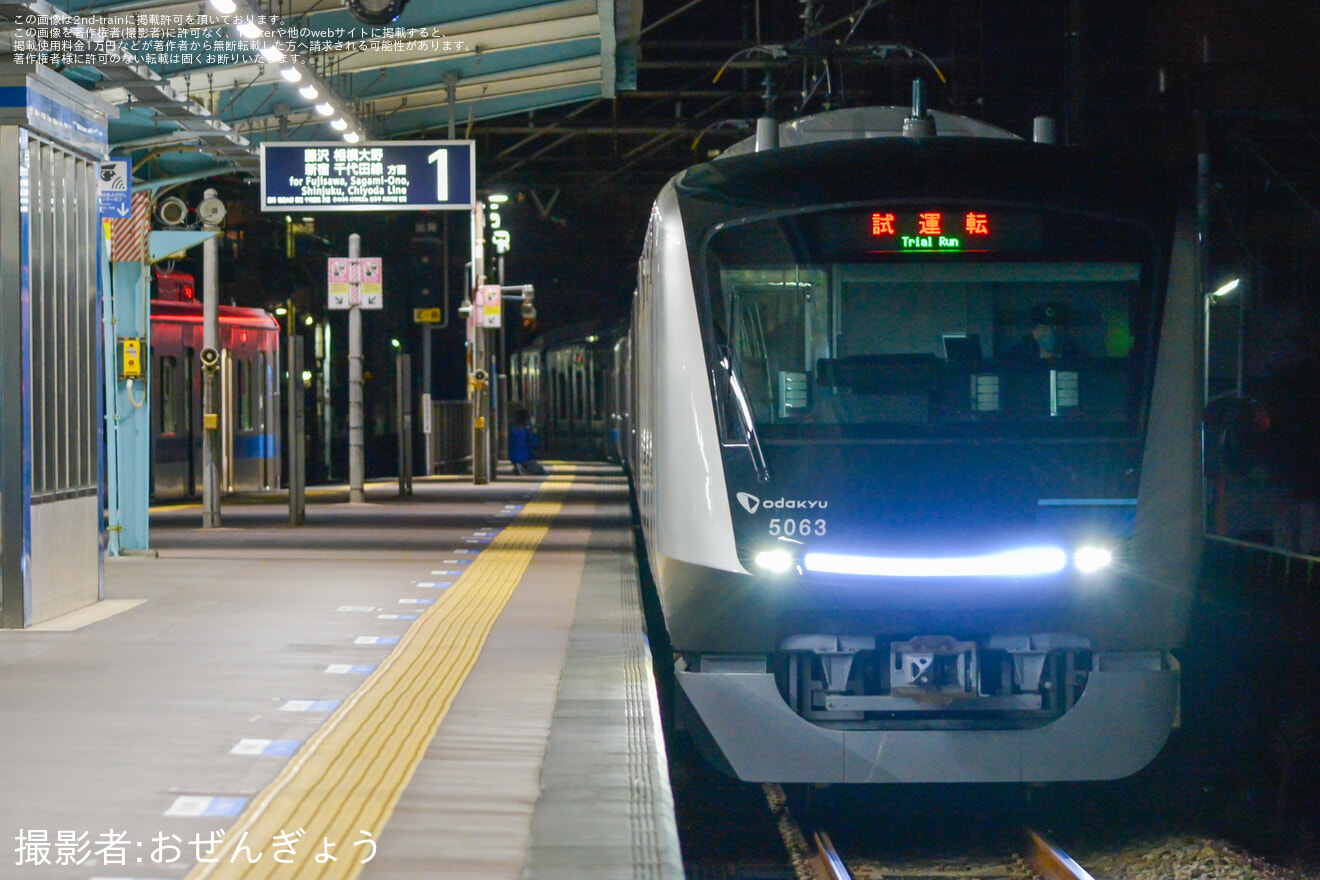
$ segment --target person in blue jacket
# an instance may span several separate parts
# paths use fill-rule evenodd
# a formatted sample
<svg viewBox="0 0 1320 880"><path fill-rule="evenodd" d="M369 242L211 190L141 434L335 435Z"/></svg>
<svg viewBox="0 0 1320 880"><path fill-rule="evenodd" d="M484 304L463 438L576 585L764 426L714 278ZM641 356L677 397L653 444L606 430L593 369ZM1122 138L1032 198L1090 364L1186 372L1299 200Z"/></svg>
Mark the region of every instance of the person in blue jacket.
<svg viewBox="0 0 1320 880"><path fill-rule="evenodd" d="M544 475L546 471L543 465L537 461L535 457L539 445L537 436L530 422L529 414L526 408L519 406L512 413L513 426L509 431L508 446L509 457L516 473L524 475Z"/></svg>

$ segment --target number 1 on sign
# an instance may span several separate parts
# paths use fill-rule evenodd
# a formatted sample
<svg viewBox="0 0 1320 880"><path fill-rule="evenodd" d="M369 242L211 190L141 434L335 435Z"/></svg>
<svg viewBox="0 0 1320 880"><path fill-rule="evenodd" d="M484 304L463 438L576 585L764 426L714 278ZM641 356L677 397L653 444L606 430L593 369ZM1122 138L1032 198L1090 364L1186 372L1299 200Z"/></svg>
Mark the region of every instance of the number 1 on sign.
<svg viewBox="0 0 1320 880"><path fill-rule="evenodd" d="M449 201L448 170L448 161L447 157L448 151L445 147L436 150L428 156L428 162L436 165L437 181L437 201L442 203Z"/></svg>

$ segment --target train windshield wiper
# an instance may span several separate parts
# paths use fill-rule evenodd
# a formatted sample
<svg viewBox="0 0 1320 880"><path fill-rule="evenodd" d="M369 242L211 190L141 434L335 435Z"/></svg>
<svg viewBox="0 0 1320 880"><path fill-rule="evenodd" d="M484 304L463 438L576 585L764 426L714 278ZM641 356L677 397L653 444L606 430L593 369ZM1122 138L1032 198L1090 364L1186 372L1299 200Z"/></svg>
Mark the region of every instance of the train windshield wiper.
<svg viewBox="0 0 1320 880"><path fill-rule="evenodd" d="M720 360L719 365L725 372L730 390L736 402L739 415L743 428L744 443L724 444L736 447L741 446L747 449L759 482L767 482L770 476L749 405L737 372L727 356Z"/></svg>

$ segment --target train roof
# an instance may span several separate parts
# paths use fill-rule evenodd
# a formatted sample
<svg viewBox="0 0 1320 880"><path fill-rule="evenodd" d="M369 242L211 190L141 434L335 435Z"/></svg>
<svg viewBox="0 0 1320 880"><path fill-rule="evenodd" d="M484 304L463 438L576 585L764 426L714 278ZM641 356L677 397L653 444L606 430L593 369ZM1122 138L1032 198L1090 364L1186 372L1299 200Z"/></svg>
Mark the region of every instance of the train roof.
<svg viewBox="0 0 1320 880"><path fill-rule="evenodd" d="M1188 182L1178 175L1152 165L1124 161L1110 154L1002 137L963 137L906 138L901 137L850 137L820 140L768 150L729 155L687 169L672 180L689 223L718 222L726 216L833 205L951 199L1087 211L1110 216L1126 216L1148 222L1153 216L1170 215L1181 200Z"/></svg>
<svg viewBox="0 0 1320 880"><path fill-rule="evenodd" d="M780 148L831 141L902 137L904 121L912 112L910 108L894 106L848 108L825 111L778 124ZM972 118L946 112L933 110L928 112L934 122L937 137L972 137L1019 140L1018 136L1008 131ZM756 152L756 137L749 137L731 146L721 154L721 158Z"/></svg>
<svg viewBox="0 0 1320 880"><path fill-rule="evenodd" d="M610 345L627 332L627 322L623 320L599 320L572 324L547 330L530 342L522 346L518 350L548 350L582 343ZM596 337L592 342L590 337Z"/></svg>
<svg viewBox="0 0 1320 880"><path fill-rule="evenodd" d="M203 314L203 303L195 301L169 301L152 299L150 306L152 319L180 322L201 322ZM234 324L242 323L248 326L269 328L278 331L280 326L277 320L264 309L221 305L218 308L218 316L221 323Z"/></svg>

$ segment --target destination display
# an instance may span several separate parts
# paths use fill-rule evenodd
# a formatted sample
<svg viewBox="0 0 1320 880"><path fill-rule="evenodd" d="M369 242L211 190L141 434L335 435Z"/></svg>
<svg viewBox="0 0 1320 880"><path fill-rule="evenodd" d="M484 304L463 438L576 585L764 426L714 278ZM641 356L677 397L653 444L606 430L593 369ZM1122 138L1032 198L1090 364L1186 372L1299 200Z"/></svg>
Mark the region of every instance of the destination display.
<svg viewBox="0 0 1320 880"><path fill-rule="evenodd" d="M1029 249L1039 244L1039 218L1030 214L961 208L951 209L873 210L867 213L862 222L872 250L911 252L971 252L1013 249Z"/></svg>
<svg viewBox="0 0 1320 880"><path fill-rule="evenodd" d="M261 207L263 211L350 211L471 209L476 191L474 141L410 141L365 143L354 145L319 142L261 143Z"/></svg>

